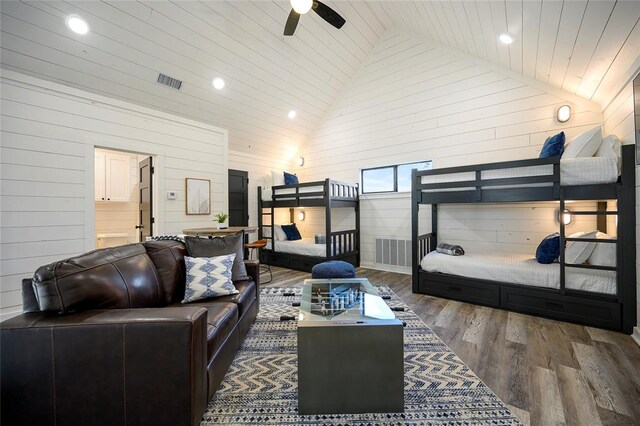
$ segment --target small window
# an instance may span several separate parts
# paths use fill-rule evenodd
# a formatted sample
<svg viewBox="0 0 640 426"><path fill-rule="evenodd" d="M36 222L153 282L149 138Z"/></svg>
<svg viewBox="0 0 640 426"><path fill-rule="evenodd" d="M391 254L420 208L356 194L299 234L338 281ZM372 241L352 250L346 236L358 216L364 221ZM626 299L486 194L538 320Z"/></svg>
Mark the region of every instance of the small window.
<svg viewBox="0 0 640 426"><path fill-rule="evenodd" d="M363 169L362 174L363 193L382 192L394 192L395 188L394 179L394 173L395 175L394 167L382 167L384 168Z"/></svg>
<svg viewBox="0 0 640 426"><path fill-rule="evenodd" d="M398 165L397 168L397 177L398 185L397 192L406 192L411 191L411 172L413 169L422 170L431 170L431 161L426 161L424 162L412 163L408 164Z"/></svg>
<svg viewBox="0 0 640 426"><path fill-rule="evenodd" d="M411 163L381 167L366 169L362 169L362 193L404 192L411 191L411 172L413 169L424 170L430 170L432 165L432 161L423 161L421 162Z"/></svg>

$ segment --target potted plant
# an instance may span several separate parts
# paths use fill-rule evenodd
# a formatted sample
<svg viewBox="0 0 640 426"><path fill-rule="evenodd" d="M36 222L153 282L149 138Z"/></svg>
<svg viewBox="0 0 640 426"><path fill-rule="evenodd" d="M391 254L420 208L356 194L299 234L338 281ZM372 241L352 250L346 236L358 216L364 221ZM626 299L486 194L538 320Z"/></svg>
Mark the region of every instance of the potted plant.
<svg viewBox="0 0 640 426"><path fill-rule="evenodd" d="M217 222L218 222L217 227L219 229L225 229L228 227L225 223L227 220L229 216L226 212L221 212L214 216L214 217Z"/></svg>

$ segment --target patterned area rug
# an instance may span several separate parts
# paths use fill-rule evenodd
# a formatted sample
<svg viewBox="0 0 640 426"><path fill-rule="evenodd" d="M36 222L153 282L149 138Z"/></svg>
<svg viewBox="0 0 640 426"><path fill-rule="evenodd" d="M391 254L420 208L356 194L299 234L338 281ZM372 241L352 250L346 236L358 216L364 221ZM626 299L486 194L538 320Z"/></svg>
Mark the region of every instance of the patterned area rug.
<svg viewBox="0 0 640 426"><path fill-rule="evenodd" d="M297 410L297 337L295 321L279 321L280 315L296 315L298 308L291 306L292 302L299 300L302 289L262 288L260 312L257 319L203 418L201 425L346 425L520 425L519 421L480 379L386 286L379 286L378 292L392 296L387 302L391 306L403 306L405 312L396 312L396 316L407 324L404 331L405 375L405 411L401 413L339 415L298 415ZM296 296L284 296L282 292L295 292Z"/></svg>

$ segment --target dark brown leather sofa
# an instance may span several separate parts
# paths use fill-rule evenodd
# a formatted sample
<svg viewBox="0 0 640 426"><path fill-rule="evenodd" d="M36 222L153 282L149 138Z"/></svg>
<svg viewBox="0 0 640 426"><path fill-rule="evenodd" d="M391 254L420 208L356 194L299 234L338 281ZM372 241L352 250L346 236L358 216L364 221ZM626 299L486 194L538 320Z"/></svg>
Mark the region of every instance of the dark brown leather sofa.
<svg viewBox="0 0 640 426"><path fill-rule="evenodd" d="M185 287L184 244L176 241L153 241L145 243L98 250L39 268L34 277L23 281L23 314L0 323L1 425L197 425L256 317L259 306L259 275L257 262L245 261L251 281L234 282L239 294L181 305Z"/></svg>

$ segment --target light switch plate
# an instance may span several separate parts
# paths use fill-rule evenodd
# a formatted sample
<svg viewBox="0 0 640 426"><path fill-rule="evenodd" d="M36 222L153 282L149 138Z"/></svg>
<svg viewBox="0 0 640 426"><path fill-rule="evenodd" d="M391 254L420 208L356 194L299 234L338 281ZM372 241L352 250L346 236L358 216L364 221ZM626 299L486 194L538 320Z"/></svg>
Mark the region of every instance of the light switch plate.
<svg viewBox="0 0 640 426"><path fill-rule="evenodd" d="M176 200L177 198L176 192L174 191L167 191L167 200Z"/></svg>

